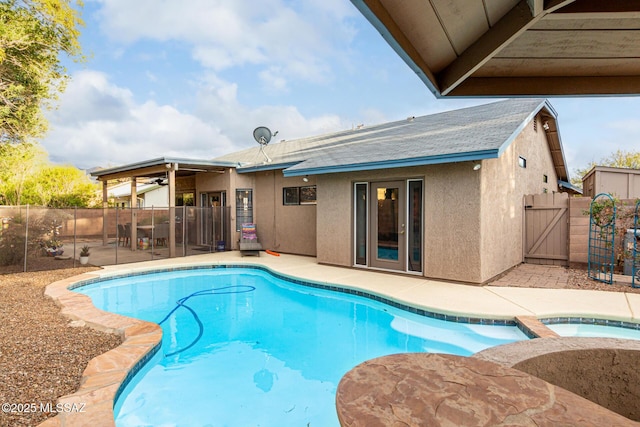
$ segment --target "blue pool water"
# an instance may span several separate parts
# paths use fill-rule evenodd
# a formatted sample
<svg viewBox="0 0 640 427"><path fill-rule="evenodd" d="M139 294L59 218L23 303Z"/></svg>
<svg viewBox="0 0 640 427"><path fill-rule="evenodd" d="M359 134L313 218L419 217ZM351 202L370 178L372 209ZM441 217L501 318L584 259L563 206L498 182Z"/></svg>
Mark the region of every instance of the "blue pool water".
<svg viewBox="0 0 640 427"><path fill-rule="evenodd" d="M565 337L601 337L612 338L633 339L640 340L640 330L621 327L606 326L604 325L568 323L570 324L549 324L548 327L559 335Z"/></svg>
<svg viewBox="0 0 640 427"><path fill-rule="evenodd" d="M120 278L88 285L75 290L91 297L96 307L109 311L162 324L163 332L162 348L133 379L120 396L115 406L116 426L339 426L335 410L335 391L342 376L357 364L374 357L401 352L435 352L468 355L495 345L527 339L517 327L454 323L417 315L362 297L295 284L258 269L223 268L175 271Z"/></svg>

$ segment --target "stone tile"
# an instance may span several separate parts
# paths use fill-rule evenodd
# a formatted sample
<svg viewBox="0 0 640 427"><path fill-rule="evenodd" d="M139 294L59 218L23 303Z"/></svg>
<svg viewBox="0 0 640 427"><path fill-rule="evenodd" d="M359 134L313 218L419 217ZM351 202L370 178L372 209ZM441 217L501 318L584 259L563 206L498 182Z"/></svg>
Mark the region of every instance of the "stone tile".
<svg viewBox="0 0 640 427"><path fill-rule="evenodd" d="M336 402L338 417L342 426L434 426L533 425L573 425L594 426L635 424L630 420L576 395L523 372L486 361L458 356L437 354L411 353L386 356L367 361L348 372L339 383L336 395Z"/></svg>

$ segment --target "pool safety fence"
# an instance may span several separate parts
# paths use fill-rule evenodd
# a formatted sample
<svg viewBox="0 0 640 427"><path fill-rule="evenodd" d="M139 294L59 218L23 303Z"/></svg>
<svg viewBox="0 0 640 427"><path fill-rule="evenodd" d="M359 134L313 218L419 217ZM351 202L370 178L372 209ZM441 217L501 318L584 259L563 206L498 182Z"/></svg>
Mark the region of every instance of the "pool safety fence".
<svg viewBox="0 0 640 427"><path fill-rule="evenodd" d="M204 207L183 206L175 207L127 208L115 207L102 209L70 208L61 209L26 206L0 206L0 273L26 272L74 267L79 265L80 253L85 246L89 249L89 264L99 266L120 264L230 250L234 248L233 240L237 237L232 219L230 207Z"/></svg>

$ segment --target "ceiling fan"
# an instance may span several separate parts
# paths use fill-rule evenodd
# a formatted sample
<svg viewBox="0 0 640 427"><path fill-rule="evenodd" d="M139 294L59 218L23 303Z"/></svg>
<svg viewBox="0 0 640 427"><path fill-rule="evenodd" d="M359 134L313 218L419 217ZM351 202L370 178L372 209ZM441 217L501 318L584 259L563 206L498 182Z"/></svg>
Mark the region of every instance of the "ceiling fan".
<svg viewBox="0 0 640 427"><path fill-rule="evenodd" d="M148 184L156 184L161 186L165 186L169 184L168 181L168 180L169 179L160 177L149 181L145 183Z"/></svg>

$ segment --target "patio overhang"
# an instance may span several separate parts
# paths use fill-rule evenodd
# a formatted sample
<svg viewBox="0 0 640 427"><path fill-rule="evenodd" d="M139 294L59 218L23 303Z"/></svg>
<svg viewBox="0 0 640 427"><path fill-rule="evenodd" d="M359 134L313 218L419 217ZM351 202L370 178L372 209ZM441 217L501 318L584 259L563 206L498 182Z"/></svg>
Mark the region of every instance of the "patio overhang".
<svg viewBox="0 0 640 427"><path fill-rule="evenodd" d="M108 181L111 180L127 178L131 179L131 206L135 208L137 199L137 178L162 178L168 180L168 201L170 210L175 209L176 183L176 178L181 177L192 176L198 173L223 173L227 168L236 166L232 163L208 161L181 158L163 157L95 171L90 174L103 182L103 200L104 214L103 241L106 246L108 240L107 229L108 187ZM169 256L174 258L176 254L175 229L175 214L169 214ZM136 226L137 220L136 209L131 209L131 241L135 243L137 235ZM132 250L136 251L136 244L131 244Z"/></svg>
<svg viewBox="0 0 640 427"><path fill-rule="evenodd" d="M640 0L609 1L593 0L419 0L408 2L392 0L352 0L352 2L380 33L389 44L437 97L491 97L640 94Z"/></svg>
<svg viewBox="0 0 640 427"><path fill-rule="evenodd" d="M91 172L91 175L95 177L100 181L105 181L126 178L152 178L165 177L168 171L174 169L177 177L186 176L190 176L200 172L204 173L207 172L220 173L230 167L236 167L236 163L226 162L203 161L194 159L163 157L154 159L141 161L120 166L102 169Z"/></svg>

